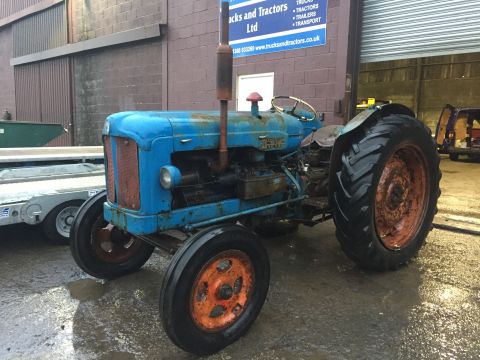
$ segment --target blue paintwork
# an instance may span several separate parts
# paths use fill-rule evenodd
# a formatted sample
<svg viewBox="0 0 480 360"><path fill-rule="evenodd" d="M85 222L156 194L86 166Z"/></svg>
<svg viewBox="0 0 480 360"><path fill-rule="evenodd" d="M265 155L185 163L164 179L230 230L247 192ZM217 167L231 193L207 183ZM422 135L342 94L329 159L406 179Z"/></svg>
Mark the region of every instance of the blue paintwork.
<svg viewBox="0 0 480 360"><path fill-rule="evenodd" d="M219 221L256 212L264 215L271 214L271 208L291 202L303 199L303 197L288 201L281 201L281 197L277 194L273 196L256 200L244 201L237 199L231 199L223 201L217 203L205 204L158 214L148 215L140 215L133 211L128 211L124 209L120 209L113 204L107 202L104 205L104 219L124 229L133 234L140 235L145 235L176 228L189 227L194 228L200 226L202 222L207 222L213 219Z"/></svg>
<svg viewBox="0 0 480 360"><path fill-rule="evenodd" d="M127 112L111 115L107 120L109 125L104 127L104 136L108 128L108 135L130 138L134 139L140 148L144 150L150 150L152 142L156 139L173 136L174 146L174 151L187 151L205 149L216 149L219 145L219 117L218 112ZM309 134L313 128L317 129L323 126L317 119L311 122L302 122L291 115L267 112L262 113L260 118L254 117L248 112L229 112L227 141L229 148L240 147L253 147L263 150L267 150L259 137L266 136L280 140L284 145L272 150L290 152L298 147L306 132Z"/></svg>
<svg viewBox="0 0 480 360"><path fill-rule="evenodd" d="M258 102L252 102L251 109L251 115L254 117L259 117L260 113L259 112L259 107Z"/></svg>
<svg viewBox="0 0 480 360"><path fill-rule="evenodd" d="M283 194L275 194L269 197L247 201L235 199L178 210L171 210L172 193L160 186L160 168L171 165L171 156L173 152L217 149L219 145L219 112L126 112L112 115L108 118L102 134L111 136L113 159L116 159L115 152L117 137L133 139L138 145L138 150L140 185L140 207L138 211L119 208L115 203L106 203L104 209L105 219L133 234L142 235L174 228L185 228L201 222L211 222L226 216L233 216L260 211L264 214L271 213L282 200ZM303 122L290 115L270 112L261 112L261 118L251 116L250 112L230 112L228 122L228 148L251 147L267 152L275 152L281 155L290 153L298 149L304 137L314 130L322 127L322 122L317 119L310 122ZM288 180L298 188L300 181L298 174L290 174ZM298 189L296 202L301 198L303 189ZM119 181L115 165L114 171L116 185ZM273 140L274 146L264 139Z"/></svg>

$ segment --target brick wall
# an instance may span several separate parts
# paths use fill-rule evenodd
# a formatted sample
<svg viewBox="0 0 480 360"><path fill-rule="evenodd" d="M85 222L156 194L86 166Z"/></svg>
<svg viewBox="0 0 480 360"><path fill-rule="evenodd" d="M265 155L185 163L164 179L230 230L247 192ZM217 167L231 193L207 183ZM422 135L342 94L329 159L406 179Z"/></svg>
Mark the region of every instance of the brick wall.
<svg viewBox="0 0 480 360"><path fill-rule="evenodd" d="M152 24L161 23L165 23L166 19L166 0L73 0L72 40L75 42L90 39Z"/></svg>
<svg viewBox="0 0 480 360"><path fill-rule="evenodd" d="M316 107L318 111L326 113L326 123L341 123L344 119L339 115L334 114L334 101L343 99L345 91L348 21L350 0L330 0L328 6L327 45L323 46L285 52L281 52L236 59L234 73L235 77L239 75L271 72L275 72L275 94L299 96ZM219 15L218 0L178 0L169 2L168 15L168 58L169 78L168 85L169 95L168 104L170 109L213 109L218 107L215 97L216 72L215 67L215 53L218 42L218 19ZM338 18L342 19L340 29ZM232 108L236 102L232 101Z"/></svg>
<svg viewBox="0 0 480 360"><path fill-rule="evenodd" d="M16 114L15 103L15 84L13 67L10 66L10 59L12 56L12 38L11 27L5 27L0 30L0 117L2 117L6 108L12 115L14 119Z"/></svg>
<svg viewBox="0 0 480 360"><path fill-rule="evenodd" d="M112 48L90 53L76 57L74 62L75 84L74 88L75 100L75 145L100 145L102 127L106 117L112 113L130 110L160 110L162 106L162 52L161 41L150 41L138 44Z"/></svg>

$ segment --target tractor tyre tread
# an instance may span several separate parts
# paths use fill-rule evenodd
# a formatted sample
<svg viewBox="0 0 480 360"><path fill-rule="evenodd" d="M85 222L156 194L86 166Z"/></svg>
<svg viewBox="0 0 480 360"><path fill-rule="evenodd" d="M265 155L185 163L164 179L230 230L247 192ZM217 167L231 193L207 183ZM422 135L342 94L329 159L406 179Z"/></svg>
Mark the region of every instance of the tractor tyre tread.
<svg viewBox="0 0 480 360"><path fill-rule="evenodd" d="M81 206L76 216L70 232L70 247L72 255L75 261L80 268L91 276L101 279L113 279L138 271L148 260L151 256L154 250L154 246L143 242L137 253L131 258L120 264L112 264L106 263L96 257L91 243L89 242L91 229L97 218L103 214L103 204L106 200L106 191L102 191L89 199Z"/></svg>
<svg viewBox="0 0 480 360"><path fill-rule="evenodd" d="M436 203L440 194L439 185L441 174L439 167L440 159L434 145L430 129L418 120L406 115L391 115L364 126L354 134L350 147L343 153L341 168L337 173L333 200L335 205L334 220L337 228L336 235L345 254L362 268L377 271L395 270L404 265L413 257L423 245L427 234L431 229L430 225L437 211ZM373 218L373 208L376 186L382 170L381 164L386 158L392 143L397 138L410 133L415 133L416 139L421 141L422 148L429 152L426 156L427 164L431 173L431 194L424 221L421 225L415 240L402 251L394 252L385 248L377 236ZM426 232L425 225L429 225Z"/></svg>

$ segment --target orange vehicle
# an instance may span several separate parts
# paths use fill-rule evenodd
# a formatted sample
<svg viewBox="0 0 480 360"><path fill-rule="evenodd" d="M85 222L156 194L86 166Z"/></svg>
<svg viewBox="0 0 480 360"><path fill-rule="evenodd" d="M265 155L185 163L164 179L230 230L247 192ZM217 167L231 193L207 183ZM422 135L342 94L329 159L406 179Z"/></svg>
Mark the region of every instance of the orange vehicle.
<svg viewBox="0 0 480 360"><path fill-rule="evenodd" d="M437 147L439 152L449 154L450 159L454 161L458 160L460 155L466 155L472 158L480 157L480 108L456 108L451 105L445 105L438 122L435 136Z"/></svg>

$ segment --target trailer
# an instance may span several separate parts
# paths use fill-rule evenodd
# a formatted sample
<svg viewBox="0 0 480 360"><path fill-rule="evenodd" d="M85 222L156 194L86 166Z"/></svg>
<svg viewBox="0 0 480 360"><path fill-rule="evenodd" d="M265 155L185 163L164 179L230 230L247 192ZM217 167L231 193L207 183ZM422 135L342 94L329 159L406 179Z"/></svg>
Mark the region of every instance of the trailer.
<svg viewBox="0 0 480 360"><path fill-rule="evenodd" d="M103 149L97 147L75 148L0 149L0 226L24 223L31 225L41 224L45 234L52 243L59 244L64 244L68 243L71 224L79 208L86 199L93 196L105 188L105 180L103 160Z"/></svg>

